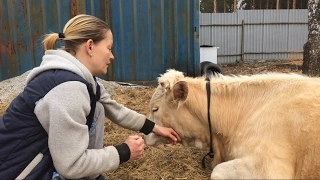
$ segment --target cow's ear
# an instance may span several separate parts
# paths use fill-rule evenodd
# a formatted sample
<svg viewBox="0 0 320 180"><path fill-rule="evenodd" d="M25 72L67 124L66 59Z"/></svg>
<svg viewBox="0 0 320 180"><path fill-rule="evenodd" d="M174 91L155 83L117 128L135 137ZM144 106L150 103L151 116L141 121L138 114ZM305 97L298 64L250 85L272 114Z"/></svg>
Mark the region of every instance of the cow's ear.
<svg viewBox="0 0 320 180"><path fill-rule="evenodd" d="M174 84L173 89L173 94L174 100L177 100L182 101L186 100L188 93L188 85L186 81L178 81L178 82Z"/></svg>

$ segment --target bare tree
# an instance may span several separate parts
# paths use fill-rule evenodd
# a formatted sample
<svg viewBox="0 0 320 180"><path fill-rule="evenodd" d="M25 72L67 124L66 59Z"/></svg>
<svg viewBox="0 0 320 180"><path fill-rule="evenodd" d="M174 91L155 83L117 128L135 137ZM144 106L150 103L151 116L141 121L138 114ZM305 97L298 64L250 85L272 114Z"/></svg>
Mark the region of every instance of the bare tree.
<svg viewBox="0 0 320 180"><path fill-rule="evenodd" d="M213 12L216 13L217 13L217 0L213 0L213 6L214 8Z"/></svg>
<svg viewBox="0 0 320 180"><path fill-rule="evenodd" d="M320 0L309 0L308 3L308 31L309 29L308 40L304 46L303 62L302 69L302 73L311 76L315 76L319 77L320 75L320 9L319 11L320 5Z"/></svg>
<svg viewBox="0 0 320 180"><path fill-rule="evenodd" d="M252 9L254 10L256 5L255 2L255 0L252 0L251 5L252 3L251 8Z"/></svg>

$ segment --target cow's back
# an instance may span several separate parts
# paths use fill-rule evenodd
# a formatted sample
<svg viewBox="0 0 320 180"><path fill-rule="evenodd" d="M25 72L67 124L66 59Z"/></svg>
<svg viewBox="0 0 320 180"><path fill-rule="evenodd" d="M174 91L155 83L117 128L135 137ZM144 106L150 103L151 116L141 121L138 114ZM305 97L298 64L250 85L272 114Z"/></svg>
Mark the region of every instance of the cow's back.
<svg viewBox="0 0 320 180"><path fill-rule="evenodd" d="M320 112L320 80L312 79L308 79L301 87L296 90L296 94L292 94L291 100L293 98L292 104L288 104L287 108L287 112L294 121L296 123L293 125L292 136L296 139L292 139L292 143L296 150L296 176L295 178L311 179L312 178L320 178Z"/></svg>
<svg viewBox="0 0 320 180"><path fill-rule="evenodd" d="M253 82L242 82L234 91L229 87L227 92L222 92L220 97L213 95L213 101L220 103L212 106L215 108L220 107L220 110L213 110L214 118L217 121L228 121L228 126L223 127L223 123L219 122L218 127L214 122L215 129L228 137L226 149L228 156L221 159L231 160L237 157L242 157L249 156L254 161L256 158L261 160L256 165L262 164L269 167L269 172L261 172L266 174L266 177L273 174L277 171L287 174L291 174L297 178L320 178L320 142L319 138L320 132L320 79L301 77L293 77L285 75L283 77L271 78L259 81ZM226 108L233 108L232 114L228 113ZM229 93L228 95L222 93Z"/></svg>
<svg viewBox="0 0 320 180"><path fill-rule="evenodd" d="M265 129L261 128L263 132L272 136L268 136L272 142L271 144L275 145L275 149L280 148L274 153L279 153L279 158L283 157L287 157L289 162L294 164L295 178L320 178L320 142L319 138L320 132L320 79L310 78L301 79L299 78L296 80L285 80L275 87L273 94L268 101L268 105L262 107L262 115L253 121L259 121L261 117L266 117L264 121L268 121L268 122L257 123L256 126L261 126L265 123Z"/></svg>

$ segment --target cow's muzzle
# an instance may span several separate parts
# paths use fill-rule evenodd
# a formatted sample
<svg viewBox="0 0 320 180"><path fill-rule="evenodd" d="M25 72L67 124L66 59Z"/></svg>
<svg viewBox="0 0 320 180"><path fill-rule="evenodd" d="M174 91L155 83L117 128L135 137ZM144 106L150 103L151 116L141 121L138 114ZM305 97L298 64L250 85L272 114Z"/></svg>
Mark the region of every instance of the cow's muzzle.
<svg viewBox="0 0 320 180"><path fill-rule="evenodd" d="M156 146L162 144L166 144L167 142L166 138L159 136L158 136L152 132L147 135L144 135L145 144L149 146Z"/></svg>

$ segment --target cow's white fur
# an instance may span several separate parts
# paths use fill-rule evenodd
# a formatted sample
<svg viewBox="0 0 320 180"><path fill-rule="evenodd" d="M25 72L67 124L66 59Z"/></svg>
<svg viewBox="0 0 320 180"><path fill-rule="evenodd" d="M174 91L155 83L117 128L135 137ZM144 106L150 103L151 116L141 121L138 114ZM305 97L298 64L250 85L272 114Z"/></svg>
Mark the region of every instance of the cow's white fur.
<svg viewBox="0 0 320 180"><path fill-rule="evenodd" d="M320 130L320 79L293 74L270 73L250 76L229 76L217 75L211 82L211 107L210 111L212 124L215 156L213 162L214 168L211 175L211 179L233 179L237 178L264 179L271 178L282 179L305 178L303 179L320 178L320 142L319 138ZM182 73L174 70L169 70L158 78L159 84L150 102L150 108L158 108L156 112L151 112L151 119L162 125L174 128L182 138L182 143L187 146L194 146L205 149L209 149L209 134L207 118L207 101L205 85L206 81L203 77L199 78L184 77ZM156 136L146 136L146 143L151 145L157 141Z"/></svg>

